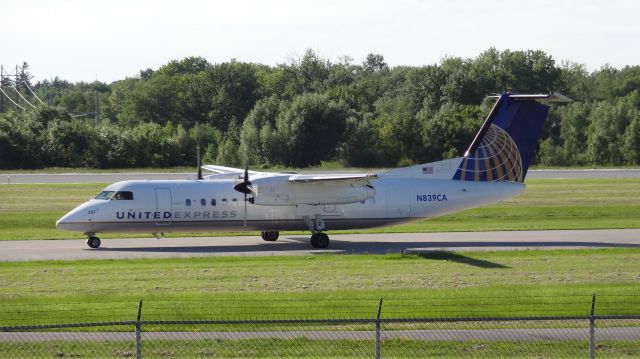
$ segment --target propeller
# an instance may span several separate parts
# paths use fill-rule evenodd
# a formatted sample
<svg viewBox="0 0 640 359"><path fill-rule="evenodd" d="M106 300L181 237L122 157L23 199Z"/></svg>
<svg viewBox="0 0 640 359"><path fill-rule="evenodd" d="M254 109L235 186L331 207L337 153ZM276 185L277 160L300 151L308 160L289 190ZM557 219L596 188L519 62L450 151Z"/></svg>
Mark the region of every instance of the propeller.
<svg viewBox="0 0 640 359"><path fill-rule="evenodd" d="M201 180L203 179L201 166L200 151L200 147L201 146L197 145L197 165L198 167L197 180Z"/></svg>
<svg viewBox="0 0 640 359"><path fill-rule="evenodd" d="M248 170L248 166L245 167L245 168L243 181L235 185L234 188L237 191L245 194L246 199L246 195L252 193L251 183L249 179Z"/></svg>
<svg viewBox="0 0 640 359"><path fill-rule="evenodd" d="M235 185L234 188L237 192L244 193L244 217L243 221L245 228L247 225L247 195L252 193L251 183L249 179L248 170L248 165L246 165L245 168L243 181Z"/></svg>

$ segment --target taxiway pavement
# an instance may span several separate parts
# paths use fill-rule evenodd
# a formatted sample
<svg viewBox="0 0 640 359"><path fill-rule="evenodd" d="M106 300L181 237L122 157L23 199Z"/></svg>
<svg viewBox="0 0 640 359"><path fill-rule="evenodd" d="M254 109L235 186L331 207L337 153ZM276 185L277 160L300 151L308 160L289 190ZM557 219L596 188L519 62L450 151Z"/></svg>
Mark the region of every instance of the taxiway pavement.
<svg viewBox="0 0 640 359"><path fill-rule="evenodd" d="M347 254L370 253L374 254L428 251L486 251L540 249L613 248L640 248L640 229L607 229L601 230L500 231L494 232L403 233L363 234L330 234L331 243L328 249L314 249L310 246L308 235L283 235L275 242L265 242L258 236L202 237L166 238L125 238L103 239L100 249L89 249L84 240L48 240L0 241L0 261L114 259L191 257L265 255L303 255L325 253Z"/></svg>
<svg viewBox="0 0 640 359"><path fill-rule="evenodd" d="M37 174L7 173L0 175L0 184L17 183L112 183L127 180L164 180L195 179L195 173L74 173L52 174ZM534 179L566 179L589 178L640 178L640 169L579 169L577 170L530 170L527 174L527 178Z"/></svg>

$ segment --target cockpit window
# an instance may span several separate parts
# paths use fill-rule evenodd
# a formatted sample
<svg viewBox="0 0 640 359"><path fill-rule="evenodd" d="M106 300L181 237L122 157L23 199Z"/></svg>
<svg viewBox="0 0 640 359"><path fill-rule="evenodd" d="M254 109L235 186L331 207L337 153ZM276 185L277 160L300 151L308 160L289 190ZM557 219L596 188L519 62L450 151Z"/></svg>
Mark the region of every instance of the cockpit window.
<svg viewBox="0 0 640 359"><path fill-rule="evenodd" d="M111 198L115 192L116 191L102 191L94 198L96 199L107 200L111 199Z"/></svg>
<svg viewBox="0 0 640 359"><path fill-rule="evenodd" d="M114 194L112 199L115 200L133 200L133 193L130 191L119 191Z"/></svg>

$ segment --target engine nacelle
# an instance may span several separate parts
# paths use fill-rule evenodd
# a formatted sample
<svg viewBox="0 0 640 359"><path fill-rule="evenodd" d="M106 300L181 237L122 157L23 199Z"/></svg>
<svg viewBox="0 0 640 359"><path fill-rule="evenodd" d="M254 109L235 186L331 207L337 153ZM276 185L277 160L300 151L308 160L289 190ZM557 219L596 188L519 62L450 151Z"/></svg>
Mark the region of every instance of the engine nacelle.
<svg viewBox="0 0 640 359"><path fill-rule="evenodd" d="M347 182L333 181L322 182L300 183L290 182L288 179L290 175L283 175L260 178L251 181L252 183L251 187L254 195L253 203L257 205L282 206L288 206L301 204L314 205L331 205L355 203L364 201L375 196L376 192L372 186L366 183L360 184L355 184Z"/></svg>

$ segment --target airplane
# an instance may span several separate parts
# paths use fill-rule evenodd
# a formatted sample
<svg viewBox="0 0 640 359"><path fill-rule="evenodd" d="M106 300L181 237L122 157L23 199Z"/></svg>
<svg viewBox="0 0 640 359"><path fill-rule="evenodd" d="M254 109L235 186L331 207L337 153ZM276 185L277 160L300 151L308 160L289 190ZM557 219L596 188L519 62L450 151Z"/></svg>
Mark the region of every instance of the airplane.
<svg viewBox="0 0 640 359"><path fill-rule="evenodd" d="M278 239L280 230L307 230L311 232L310 243L313 248L327 248L330 242L327 230L357 229L387 226L441 215L496 202L518 195L525 190L524 181L542 132L549 108L544 102L571 102L569 98L560 94L513 94L508 92L493 96L496 102L463 156L456 158L374 173L348 174L302 174L283 172L266 172L212 165L198 165L198 178L193 180L131 180L111 184L92 199L80 205L59 219L55 225L60 229L85 233L89 248L99 248L102 242L95 234L111 232L150 232L159 239L159 234L171 232L226 231L260 231L263 240L271 242ZM215 173L202 178L201 169Z"/></svg>

